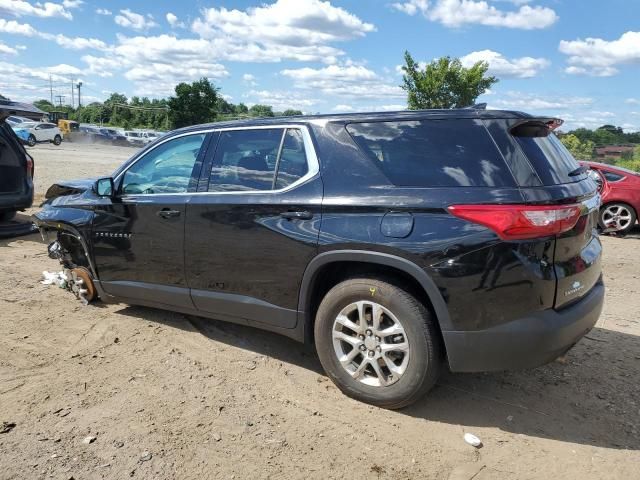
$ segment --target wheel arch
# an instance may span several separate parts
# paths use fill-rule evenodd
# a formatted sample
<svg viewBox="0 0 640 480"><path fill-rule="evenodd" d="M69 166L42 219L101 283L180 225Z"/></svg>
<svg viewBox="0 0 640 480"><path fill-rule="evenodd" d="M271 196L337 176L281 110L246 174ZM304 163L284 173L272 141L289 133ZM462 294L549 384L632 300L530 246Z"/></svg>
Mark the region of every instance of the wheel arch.
<svg viewBox="0 0 640 480"><path fill-rule="evenodd" d="M303 276L299 294L298 310L303 313L303 330L305 343L313 343L313 328L315 313L322 296L318 299L318 292L327 291L333 285L323 285L323 276L329 272L334 272L341 266L357 265L359 268L352 273L366 272L366 266L377 270L377 272L395 277L399 276L413 281L420 291L416 292L421 300L428 302L427 307L431 309L437 320L436 325L441 332L452 329L449 313L443 297L435 283L423 269L414 263L402 257L386 253L357 250L338 250L318 254L308 265ZM340 281L350 275L337 276ZM386 266L388 271L382 270Z"/></svg>

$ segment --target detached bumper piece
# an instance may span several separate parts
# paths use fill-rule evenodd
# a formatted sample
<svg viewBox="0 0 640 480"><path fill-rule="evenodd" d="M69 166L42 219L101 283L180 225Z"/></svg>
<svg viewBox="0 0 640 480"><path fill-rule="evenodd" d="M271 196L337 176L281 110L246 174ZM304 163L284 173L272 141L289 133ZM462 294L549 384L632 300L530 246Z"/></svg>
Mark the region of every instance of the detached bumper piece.
<svg viewBox="0 0 640 480"><path fill-rule="evenodd" d="M89 271L85 267L68 268L66 265L60 276L59 286L68 290L72 293L85 305L92 301L96 296L96 289ZM53 259L58 259L64 266L66 255L65 250L57 240L48 245L48 256Z"/></svg>
<svg viewBox="0 0 640 480"><path fill-rule="evenodd" d="M450 368L454 372L471 372L513 370L536 367L551 362L574 346L579 340L593 328L599 317L603 307L605 288L600 281L580 300L568 307L558 310L546 310L490 329L477 331L443 331Z"/></svg>

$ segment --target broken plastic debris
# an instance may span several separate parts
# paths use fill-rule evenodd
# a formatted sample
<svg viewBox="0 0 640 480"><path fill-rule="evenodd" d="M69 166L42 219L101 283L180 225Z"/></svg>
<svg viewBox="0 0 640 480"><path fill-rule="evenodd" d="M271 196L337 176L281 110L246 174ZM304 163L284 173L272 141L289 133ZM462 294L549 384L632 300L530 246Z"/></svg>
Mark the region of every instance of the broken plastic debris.
<svg viewBox="0 0 640 480"><path fill-rule="evenodd" d="M66 274L62 271L56 272L52 272L44 271L42 273L44 279L40 282L45 285L49 285L53 284L57 285L61 288L66 288L68 279Z"/></svg>
<svg viewBox="0 0 640 480"><path fill-rule="evenodd" d="M483 445L482 444L481 440L476 436L470 433L465 433L464 438L465 442L473 446L474 447L479 448Z"/></svg>

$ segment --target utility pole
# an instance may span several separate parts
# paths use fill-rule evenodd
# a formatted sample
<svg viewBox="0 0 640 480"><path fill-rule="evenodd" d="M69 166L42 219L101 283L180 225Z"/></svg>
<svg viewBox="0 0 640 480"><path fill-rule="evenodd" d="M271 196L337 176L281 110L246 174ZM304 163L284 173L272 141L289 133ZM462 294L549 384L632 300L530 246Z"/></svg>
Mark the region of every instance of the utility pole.
<svg viewBox="0 0 640 480"><path fill-rule="evenodd" d="M61 108L63 104L65 97L64 95L56 95L56 97L58 100L58 106Z"/></svg>
<svg viewBox="0 0 640 480"><path fill-rule="evenodd" d="M52 77L50 73L49 77L50 85L50 101L53 106L53 94L52 81Z"/></svg>
<svg viewBox="0 0 640 480"><path fill-rule="evenodd" d="M74 81L72 78L71 83L71 88L72 100L71 107L74 108L75 102L74 82Z"/></svg>
<svg viewBox="0 0 640 480"><path fill-rule="evenodd" d="M77 86L78 92L78 107L79 109L82 105L81 104L81 90L82 82L78 82Z"/></svg>

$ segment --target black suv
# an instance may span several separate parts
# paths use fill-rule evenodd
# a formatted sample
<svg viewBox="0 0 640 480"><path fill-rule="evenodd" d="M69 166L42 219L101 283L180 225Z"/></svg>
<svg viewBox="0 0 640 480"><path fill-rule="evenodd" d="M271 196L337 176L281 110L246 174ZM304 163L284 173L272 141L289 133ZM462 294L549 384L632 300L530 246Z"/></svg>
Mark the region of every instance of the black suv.
<svg viewBox="0 0 640 480"><path fill-rule="evenodd" d="M34 167L34 160L27 152L9 124L5 120L15 112L5 105L0 105L0 222L12 219L16 212L31 207L33 200L34 187L33 183Z"/></svg>
<svg viewBox="0 0 640 480"><path fill-rule="evenodd" d="M454 372L489 371L537 366L561 356L594 326L602 309L601 246L596 229L600 199L595 185L551 131L562 121L515 112L462 109L261 119L188 127L163 136L126 162L110 178L57 184L48 189L46 206L34 218L41 230L58 230L57 239L49 247L50 256L61 259L69 274L69 287L85 302L99 296L103 301L145 305L265 328L314 345L328 376L349 396L384 407L399 408L412 403L433 386L444 363Z"/></svg>

